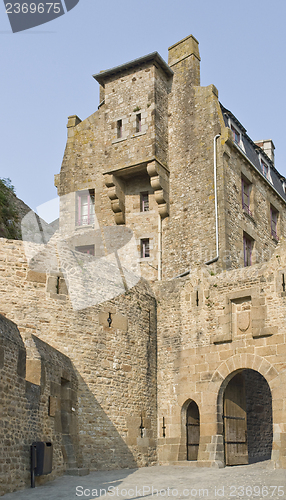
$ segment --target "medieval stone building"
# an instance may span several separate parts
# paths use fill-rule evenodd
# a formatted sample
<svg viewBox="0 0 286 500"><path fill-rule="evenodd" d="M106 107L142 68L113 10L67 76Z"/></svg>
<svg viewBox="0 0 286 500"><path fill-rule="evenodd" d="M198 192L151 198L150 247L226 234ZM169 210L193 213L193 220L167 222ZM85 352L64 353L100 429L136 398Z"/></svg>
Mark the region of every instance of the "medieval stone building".
<svg viewBox="0 0 286 500"><path fill-rule="evenodd" d="M1 252L0 285L3 296L0 312L19 327L3 319L0 356L1 381L6 411L4 417L6 446L0 466L0 475L4 491L27 484L29 464L28 444L32 440L53 440L56 459L52 477L64 471L81 474L88 469L131 467L156 464L185 463L194 466L225 466L271 459L274 466L286 468L286 343L284 325L286 317L285 288L286 258L285 236L286 182L274 166L274 146L271 140L253 142L238 119L220 103L215 85L200 87L200 56L196 38L190 36L169 48L168 65L156 52L93 76L100 84L100 103L97 111L82 122L76 115L68 118L68 139L61 170L55 179L61 201L59 230L53 235L39 226L31 216L23 226L24 243L0 239ZM12 398L7 396L5 364L11 354L13 360L9 365L15 380L10 386L17 394ZM20 428L18 461L9 461L9 453L15 453L13 429L16 424ZM21 415L10 410L19 397ZM37 425L31 428L28 418L33 418Z"/></svg>

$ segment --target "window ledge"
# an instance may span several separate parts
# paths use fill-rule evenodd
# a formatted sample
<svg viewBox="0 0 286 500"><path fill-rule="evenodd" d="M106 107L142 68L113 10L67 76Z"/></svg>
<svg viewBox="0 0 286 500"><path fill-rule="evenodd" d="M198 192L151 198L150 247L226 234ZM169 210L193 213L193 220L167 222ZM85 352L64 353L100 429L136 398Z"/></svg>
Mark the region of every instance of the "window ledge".
<svg viewBox="0 0 286 500"><path fill-rule="evenodd" d="M133 212L132 214L135 215L141 215L154 214L155 212L155 211L153 208L152 210L144 211Z"/></svg>
<svg viewBox="0 0 286 500"><path fill-rule="evenodd" d="M241 140L238 144L236 141L233 141L236 146L245 154L245 151L244 146L242 141Z"/></svg>
<svg viewBox="0 0 286 500"><path fill-rule="evenodd" d="M249 212L244 209L243 210L243 214L249 219L256 225L256 223L254 217L248 213Z"/></svg>
<svg viewBox="0 0 286 500"><path fill-rule="evenodd" d="M124 138L119 138L112 140L112 144L116 144L124 141L127 140L127 137L122 137Z"/></svg>
<svg viewBox="0 0 286 500"><path fill-rule="evenodd" d="M95 225L93 224L89 224L91 225L82 225L78 226L80 225L75 226L76 231L77 230L90 229L94 229Z"/></svg>
<svg viewBox="0 0 286 500"><path fill-rule="evenodd" d="M144 132L138 132L130 136L132 137L129 138L133 138L138 137L144 135L146 135L146 131Z"/></svg>

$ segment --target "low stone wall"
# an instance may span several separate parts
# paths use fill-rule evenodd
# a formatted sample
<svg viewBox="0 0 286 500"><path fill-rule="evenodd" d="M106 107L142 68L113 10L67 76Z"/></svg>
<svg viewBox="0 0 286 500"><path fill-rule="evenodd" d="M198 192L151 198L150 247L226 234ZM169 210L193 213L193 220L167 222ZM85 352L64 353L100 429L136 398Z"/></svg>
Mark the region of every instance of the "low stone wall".
<svg viewBox="0 0 286 500"><path fill-rule="evenodd" d="M72 365L66 357L34 336L27 338L25 345L15 324L0 315L0 399L1 403L0 420L0 495L29 486L30 482L30 446L35 441L53 442L53 466L52 473L46 476L36 477L36 485L55 478L63 473L67 466L68 461L65 456L65 449L63 437L63 414L66 409L67 418L73 421L71 426L76 427L77 412L76 399L77 380ZM64 407L65 402L61 390L61 382L64 375L70 385L76 411L71 415L71 410ZM75 449L77 450L75 439Z"/></svg>

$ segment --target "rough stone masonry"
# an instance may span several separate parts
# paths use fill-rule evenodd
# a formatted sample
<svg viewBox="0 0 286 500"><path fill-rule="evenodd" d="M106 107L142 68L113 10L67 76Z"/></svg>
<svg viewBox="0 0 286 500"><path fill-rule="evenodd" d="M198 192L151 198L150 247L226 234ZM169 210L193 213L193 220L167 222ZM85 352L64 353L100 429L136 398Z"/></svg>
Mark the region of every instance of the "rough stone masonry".
<svg viewBox="0 0 286 500"><path fill-rule="evenodd" d="M221 467L270 459L276 468L286 468L286 360L285 323L286 315L285 180L275 167L273 142L269 140L254 142L238 119L218 101L218 91L214 85L200 87L200 57L197 39L190 36L170 47L168 65L156 52L94 75L100 86L100 104L98 110L82 122L75 114L68 119L68 139L60 173L54 176L61 202L59 228L56 232L40 226L32 214L23 222L27 242L0 239L1 341L0 359L1 381L1 429L8 428L1 438L0 479L3 493L21 488L29 483L29 445L33 439L53 441L55 456L52 475L37 479L38 483L63 473L82 474L90 470L136 467L157 464L187 464L191 466Z"/></svg>

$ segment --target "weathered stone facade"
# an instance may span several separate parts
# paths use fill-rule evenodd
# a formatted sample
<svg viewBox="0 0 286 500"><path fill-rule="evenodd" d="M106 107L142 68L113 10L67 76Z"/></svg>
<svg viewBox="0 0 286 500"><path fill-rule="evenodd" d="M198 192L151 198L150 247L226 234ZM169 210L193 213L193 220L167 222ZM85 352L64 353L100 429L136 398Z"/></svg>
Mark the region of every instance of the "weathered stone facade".
<svg viewBox="0 0 286 500"><path fill-rule="evenodd" d="M279 249L268 263L252 266L247 268L210 275L207 268L194 269L189 278L157 284L158 314L158 350L161 354L158 358L158 424L160 436L158 443L159 460L165 462L186 460L186 445L184 425L186 414L186 403L193 399L200 409L200 443L198 460L205 463L215 461L224 463L222 403L224 390L229 380L237 373L244 370L253 370L263 376L271 391L273 418L273 441L272 458L277 465L285 468L285 400L284 387L286 374L285 367L285 293L283 289L283 271L285 264L285 243ZM164 416L166 437L162 438L162 424ZM263 451L250 449L250 454L262 455ZM255 392L257 381L250 382L251 391ZM260 432L258 423L255 436L257 441ZM269 428L265 432L269 437Z"/></svg>
<svg viewBox="0 0 286 500"><path fill-rule="evenodd" d="M66 469L104 469L171 463L187 463L194 466L220 466L272 458L274 466L286 468L286 341L284 327L286 317L285 290L286 257L285 234L286 181L274 167L274 147L272 141L253 142L237 119L221 105L214 85L200 87L200 56L196 39L191 36L169 48L169 65L156 52L94 76L100 85L100 108L84 122L74 115L68 119L68 138L61 171L55 178L61 200L59 230L52 236L48 227L33 235L33 213L26 224L27 242L0 240L0 268L1 312L18 326L27 355L26 374L20 377L22 388L18 397L25 401L29 383L41 401L41 412L34 418L36 403L22 416L25 446L33 437L26 423L36 418L39 439L52 439L56 448L55 475ZM58 412L53 418L47 414L50 396ZM239 436L232 442L228 434L232 421L239 422L231 430ZM20 475L15 488L27 483L26 472ZM52 372L42 367L59 364Z"/></svg>
<svg viewBox="0 0 286 500"><path fill-rule="evenodd" d="M67 407L67 399L77 408L77 379L70 361L67 357L33 335L26 335L24 343L21 337L16 325L1 315L0 320L0 342L1 397L0 436L1 445L0 474L1 494L19 489L30 483L30 447L33 441L40 441L53 442L53 471L49 476L49 480L63 474L68 462L67 458L68 452L63 439L68 436L74 453L80 458L80 452L78 448L78 436L76 412L72 413L72 407ZM66 399L60 388L65 380L70 394ZM46 477L36 477L36 484L41 484ZM67 422L68 429L64 429L63 421ZM55 407L51 413L51 405Z"/></svg>
<svg viewBox="0 0 286 500"><path fill-rule="evenodd" d="M34 389L40 398L42 384L40 359L34 359L33 345L47 357L46 349L56 349L64 354L74 371L73 387L64 383L72 378L58 373L59 369L47 363L51 370L51 382L44 384L52 397L62 397L62 402L58 403L59 415L55 419L48 416L48 393L42 401L42 413L37 415L37 424L41 429L38 440L58 440L63 449L59 457L62 467L55 466L62 472L68 468L123 468L156 463L155 431L156 427L156 311L153 293L146 283L141 282L129 292L109 302L77 311L73 309L65 287L61 286L57 295L54 277L30 269L26 259L23 243L1 239L1 311L16 323L27 347L28 358L26 380L34 384ZM26 414L27 422L23 430L26 443L34 441L34 435L26 430L33 420ZM58 432L55 436L47 432L44 425L45 421ZM27 471L21 478L21 484L28 484ZM25 450L26 470L29 462L28 446ZM60 415L69 408L69 415L59 420ZM75 451L68 454L71 443ZM110 327L108 321L110 312L112 322ZM71 394L67 401L66 392ZM78 388L74 393L75 383ZM25 377L22 382L25 387Z"/></svg>

